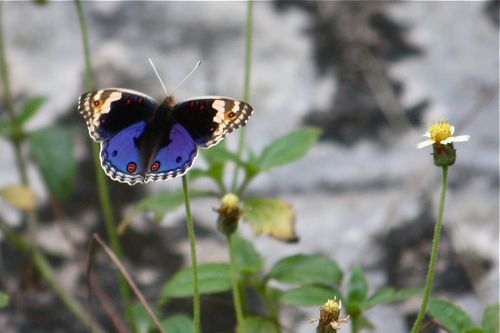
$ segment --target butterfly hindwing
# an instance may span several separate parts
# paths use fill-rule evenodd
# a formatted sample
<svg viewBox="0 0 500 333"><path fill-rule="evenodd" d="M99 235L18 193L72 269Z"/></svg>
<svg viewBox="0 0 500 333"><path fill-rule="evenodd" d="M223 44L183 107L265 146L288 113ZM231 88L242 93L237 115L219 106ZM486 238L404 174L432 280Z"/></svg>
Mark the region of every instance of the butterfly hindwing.
<svg viewBox="0 0 500 333"><path fill-rule="evenodd" d="M206 148L216 144L235 129L245 125L253 110L250 105L242 101L226 97L214 96L204 96L187 100L176 104L173 108L173 115L176 120L186 128L198 146Z"/></svg>
<svg viewBox="0 0 500 333"><path fill-rule="evenodd" d="M158 105L154 99L140 92L126 89L116 88L97 90L88 92L80 96L78 106L78 110L84 117L91 137L96 141L103 141L111 137L130 125L152 117Z"/></svg>
<svg viewBox="0 0 500 333"><path fill-rule="evenodd" d="M141 121L122 130L108 140L101 142L101 149L100 154L101 164L106 174L114 180L127 183L131 185L144 182L144 176L141 172L142 161L138 144L138 140L143 133L146 127L146 121Z"/></svg>
<svg viewBox="0 0 500 333"><path fill-rule="evenodd" d="M152 160L145 178L145 182L152 181L169 179L185 173L191 166L197 155L197 147L189 132L185 129L183 125L177 123L172 126L170 130L170 142L165 146L159 149L154 159Z"/></svg>

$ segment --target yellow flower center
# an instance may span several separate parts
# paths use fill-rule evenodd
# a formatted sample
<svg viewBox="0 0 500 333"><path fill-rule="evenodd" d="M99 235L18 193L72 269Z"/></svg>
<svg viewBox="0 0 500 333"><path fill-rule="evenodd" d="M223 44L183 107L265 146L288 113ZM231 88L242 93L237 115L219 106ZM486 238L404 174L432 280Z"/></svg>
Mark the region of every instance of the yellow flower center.
<svg viewBox="0 0 500 333"><path fill-rule="evenodd" d="M332 313L338 317L339 313L340 313L341 305L338 303L337 302L335 297L333 300L329 298L325 304L323 304L322 309L331 313Z"/></svg>
<svg viewBox="0 0 500 333"><path fill-rule="evenodd" d="M429 132L431 136L431 137L434 141L439 143L444 140L448 139L452 134L452 128L450 124L446 121L440 121L432 124L429 128Z"/></svg>

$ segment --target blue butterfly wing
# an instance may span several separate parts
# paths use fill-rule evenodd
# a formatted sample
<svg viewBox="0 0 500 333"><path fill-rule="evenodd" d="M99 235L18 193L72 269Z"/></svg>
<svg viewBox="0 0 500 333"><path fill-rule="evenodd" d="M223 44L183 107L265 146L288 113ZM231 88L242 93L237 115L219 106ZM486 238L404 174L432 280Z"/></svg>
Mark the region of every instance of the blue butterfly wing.
<svg viewBox="0 0 500 333"><path fill-rule="evenodd" d="M226 97L216 96L203 96L187 100L174 105L173 110L173 115L176 120L186 128L198 146L203 148L207 148L216 144L234 130L245 125L253 110L251 106L246 102Z"/></svg>
<svg viewBox="0 0 500 333"><path fill-rule="evenodd" d="M171 127L170 134L170 142L165 146L159 149L154 159L153 158L148 168L148 172L145 177L145 182L169 179L184 174L191 166L197 155L197 146L195 142L188 131L183 125L176 123Z"/></svg>
<svg viewBox="0 0 500 333"><path fill-rule="evenodd" d="M140 121L121 130L109 139L101 143L100 157L102 167L107 175L114 180L127 183L131 185L138 183L143 183L145 178L143 173L141 173L142 163L138 144L138 140L146 128L146 121Z"/></svg>
<svg viewBox="0 0 500 333"><path fill-rule="evenodd" d="M159 104L152 98L140 92L121 88L106 89L91 91L80 96L78 106L78 110L84 117L91 137L96 141L104 141L131 125L151 118Z"/></svg>

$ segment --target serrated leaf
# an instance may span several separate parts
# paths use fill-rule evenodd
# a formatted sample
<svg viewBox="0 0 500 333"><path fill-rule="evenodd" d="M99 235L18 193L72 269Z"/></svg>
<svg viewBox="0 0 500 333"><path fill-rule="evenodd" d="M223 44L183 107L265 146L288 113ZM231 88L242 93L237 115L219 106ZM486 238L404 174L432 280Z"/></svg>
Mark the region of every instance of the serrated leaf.
<svg viewBox="0 0 500 333"><path fill-rule="evenodd" d="M250 317L245 319L243 322L243 328L240 328L239 332L252 333L279 333L280 331L275 323L269 319L264 317Z"/></svg>
<svg viewBox="0 0 500 333"><path fill-rule="evenodd" d="M484 333L496 333L500 332L499 316L500 312L500 303L495 303L497 304L492 304L486 307L483 317L482 322L482 327L484 331Z"/></svg>
<svg viewBox="0 0 500 333"><path fill-rule="evenodd" d="M4 293L5 292L0 292L0 309L6 307L9 303L9 298L8 294Z"/></svg>
<svg viewBox="0 0 500 333"><path fill-rule="evenodd" d="M347 305L349 313L354 316L358 314L358 311L362 311L364 309L368 291L368 283L365 276L364 272L361 267L354 267L351 272L349 280L348 287Z"/></svg>
<svg viewBox="0 0 500 333"><path fill-rule="evenodd" d="M295 231L295 214L290 204L286 201L274 198L256 197L252 197L245 199L243 219L251 225L253 232L257 235L263 234L285 241L293 241L297 239Z"/></svg>
<svg viewBox="0 0 500 333"><path fill-rule="evenodd" d="M474 329L476 326L474 322L464 310L458 306L448 301L443 300L439 299L430 299L428 310L434 319L440 322L441 324L452 332L464 333L468 330Z"/></svg>
<svg viewBox="0 0 500 333"><path fill-rule="evenodd" d="M418 295L422 292L422 288L409 288L397 290L393 288L381 288L371 295L365 304L365 308L367 309L376 305L394 302L403 300L410 297Z"/></svg>
<svg viewBox="0 0 500 333"><path fill-rule="evenodd" d="M226 291L231 289L231 283L230 268L228 264L224 263L209 263L199 265L198 267L199 289L201 294L208 294ZM192 266L179 271L163 286L161 294L162 304L164 304L168 299L173 298L191 296L193 293L193 277Z"/></svg>
<svg viewBox="0 0 500 333"><path fill-rule="evenodd" d="M291 132L284 136L277 139L263 149L259 159L258 165L262 171L266 171L272 168L293 162L303 157L317 141L321 132L318 128L303 128Z"/></svg>
<svg viewBox="0 0 500 333"><path fill-rule="evenodd" d="M231 236L231 243L235 257L235 262L237 267L239 271L245 274L257 274L262 268L264 264L264 260L260 253L255 249L254 244L240 236L240 235L236 233Z"/></svg>
<svg viewBox="0 0 500 333"><path fill-rule="evenodd" d="M293 305L308 306L320 306L325 303L329 299L333 299L335 296L337 299L341 299L341 293L337 289L330 286L320 285L306 285L300 287L287 290L283 292L280 298L280 302L283 304Z"/></svg>
<svg viewBox="0 0 500 333"><path fill-rule="evenodd" d="M343 274L336 262L328 257L321 255L309 255L299 254L284 258L275 263L268 275L268 278L274 279L284 283L303 284L308 284L319 283L332 286L338 286L341 282Z"/></svg>
<svg viewBox="0 0 500 333"><path fill-rule="evenodd" d="M18 209L26 211L30 211L36 209L37 201L35 193L28 187L23 185L11 185L4 187L0 188L0 196L11 205Z"/></svg>
<svg viewBox="0 0 500 333"><path fill-rule="evenodd" d="M73 191L77 169L76 160L73 153L73 134L67 129L60 127L49 127L34 132L29 135L30 150L31 154L36 161L45 182L50 192L59 199L67 199Z"/></svg>
<svg viewBox="0 0 500 333"><path fill-rule="evenodd" d="M25 102L18 117L17 116L16 121L20 124L22 124L29 120L39 109L42 106L46 99L47 98L42 96L38 96L29 99Z"/></svg>
<svg viewBox="0 0 500 333"><path fill-rule="evenodd" d="M170 317L162 321L161 320L161 325L165 332L172 333L181 333L194 332L194 324L192 319L186 315L182 314L177 314Z"/></svg>

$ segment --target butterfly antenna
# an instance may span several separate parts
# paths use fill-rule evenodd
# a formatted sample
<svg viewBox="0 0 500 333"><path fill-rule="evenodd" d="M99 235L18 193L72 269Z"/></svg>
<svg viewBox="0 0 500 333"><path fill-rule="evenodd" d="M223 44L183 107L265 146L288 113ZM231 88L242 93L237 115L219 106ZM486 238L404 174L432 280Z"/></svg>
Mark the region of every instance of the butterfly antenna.
<svg viewBox="0 0 500 333"><path fill-rule="evenodd" d="M169 95L165 86L155 66L151 58L148 58L151 65L155 73L161 84L166 95L169 96Z"/></svg>
<svg viewBox="0 0 500 333"><path fill-rule="evenodd" d="M185 82L199 66L201 63L201 61L198 61L196 65L194 67L186 76L172 91L172 95L173 93L173 92Z"/></svg>

